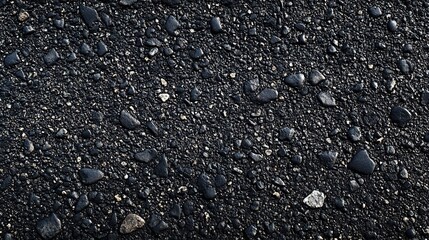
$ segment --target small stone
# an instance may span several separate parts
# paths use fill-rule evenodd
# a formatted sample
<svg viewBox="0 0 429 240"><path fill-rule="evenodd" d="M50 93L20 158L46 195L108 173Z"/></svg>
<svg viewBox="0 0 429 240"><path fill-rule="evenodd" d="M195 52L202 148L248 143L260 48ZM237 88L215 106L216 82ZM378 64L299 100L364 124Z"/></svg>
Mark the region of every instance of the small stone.
<svg viewBox="0 0 429 240"><path fill-rule="evenodd" d="M97 44L97 55L100 57L104 56L108 51L107 45L102 41L99 41Z"/></svg>
<svg viewBox="0 0 429 240"><path fill-rule="evenodd" d="M314 191L305 198L304 198L303 202L308 206L312 208L319 208L323 207L324 201L326 197L325 194L317 190L314 190Z"/></svg>
<svg viewBox="0 0 429 240"><path fill-rule="evenodd" d="M275 177L274 182L276 185L281 186L285 186L285 184L283 180L279 177Z"/></svg>
<svg viewBox="0 0 429 240"><path fill-rule="evenodd" d="M403 179L408 179L409 177L409 175L407 169L403 168L402 168L399 173L399 176Z"/></svg>
<svg viewBox="0 0 429 240"><path fill-rule="evenodd" d="M278 98L278 94L277 90L269 88L267 88L263 90L256 96L256 99L258 102L263 104L268 103L277 99Z"/></svg>
<svg viewBox="0 0 429 240"><path fill-rule="evenodd" d="M424 91L421 96L421 103L424 105L429 105L429 91Z"/></svg>
<svg viewBox="0 0 429 240"><path fill-rule="evenodd" d="M409 61L410 60L404 59L400 59L397 63L397 65L399 69L402 74L407 75L411 74L414 70L414 64Z"/></svg>
<svg viewBox="0 0 429 240"><path fill-rule="evenodd" d="M153 213L149 219L149 224L148 222L149 227L154 233L158 234L165 230L167 230L169 226L168 225L165 221L163 221L159 215L154 214Z"/></svg>
<svg viewBox="0 0 429 240"><path fill-rule="evenodd" d="M407 43L403 45L402 50L403 53L412 53L413 51L413 46L411 44Z"/></svg>
<svg viewBox="0 0 429 240"><path fill-rule="evenodd" d="M330 169L332 169L333 168L338 156L338 152L332 151L325 151L319 154L319 158L325 166L326 166Z"/></svg>
<svg viewBox="0 0 429 240"><path fill-rule="evenodd" d="M46 65L50 66L54 64L58 61L59 57L60 57L57 51L53 48L47 53L47 54L43 56L43 59Z"/></svg>
<svg viewBox="0 0 429 240"><path fill-rule="evenodd" d="M316 70L312 70L311 72L310 70L309 77L309 81L311 85L317 85L321 82L325 80L325 77L320 71Z"/></svg>
<svg viewBox="0 0 429 240"><path fill-rule="evenodd" d="M354 126L350 128L349 129L347 135L348 139L353 142L357 142L360 141L362 135L361 132L360 127Z"/></svg>
<svg viewBox="0 0 429 240"><path fill-rule="evenodd" d="M144 151L136 153L134 156L134 159L140 162L148 163L154 159L155 159L157 155L157 151L154 149L145 149Z"/></svg>
<svg viewBox="0 0 429 240"><path fill-rule="evenodd" d="M178 33L177 29L180 27L180 23L178 21L174 16L170 15L168 17L166 21L165 26L167 33L173 36L177 36L178 34Z"/></svg>
<svg viewBox="0 0 429 240"><path fill-rule="evenodd" d="M317 96L318 100L321 102L322 106L329 107L334 107L336 106L336 102L334 98L327 92L320 92Z"/></svg>
<svg viewBox="0 0 429 240"><path fill-rule="evenodd" d="M348 164L348 168L353 171L363 174L367 175L372 174L375 168L375 163L369 156L367 150L359 150Z"/></svg>
<svg viewBox="0 0 429 240"><path fill-rule="evenodd" d="M138 120L134 117L128 112L126 110L122 110L120 114L120 122L122 125L124 127L130 130L133 130L137 128L141 124L139 120Z"/></svg>
<svg viewBox="0 0 429 240"><path fill-rule="evenodd" d="M283 127L285 128L280 129L278 138L279 138L280 141L285 141L283 140L291 141L293 137L295 134L295 129L293 128Z"/></svg>
<svg viewBox="0 0 429 240"><path fill-rule="evenodd" d="M99 19L99 16L96 10L93 8L82 5L79 6L79 11L81 16L84 21L84 22L89 28L93 28L95 25L95 21L96 23Z"/></svg>
<svg viewBox="0 0 429 240"><path fill-rule="evenodd" d="M359 183L355 180L351 180L349 183L350 191L354 192L355 191L360 187Z"/></svg>
<svg viewBox="0 0 429 240"><path fill-rule="evenodd" d="M143 218L136 214L131 213L126 216L126 217L123 221L120 227L120 233L123 234L128 234L137 230L144 227L145 223L145 221Z"/></svg>
<svg viewBox="0 0 429 240"><path fill-rule="evenodd" d="M75 209L76 212L80 212L81 211L87 207L88 207L89 203L89 200L87 195L86 194L82 194L79 198L76 204Z"/></svg>
<svg viewBox="0 0 429 240"><path fill-rule="evenodd" d="M156 167L155 168L155 173L157 176L165 178L168 177L169 172L168 169L168 164L167 157L163 154L160 158L160 159Z"/></svg>
<svg viewBox="0 0 429 240"><path fill-rule="evenodd" d="M159 98L160 98L162 102L166 102L169 98L170 97L168 93L161 93L160 95L159 93Z"/></svg>
<svg viewBox="0 0 429 240"><path fill-rule="evenodd" d="M79 48L79 53L83 54L84 55L89 55L92 51L91 47L86 43L82 43Z"/></svg>
<svg viewBox="0 0 429 240"><path fill-rule="evenodd" d="M190 52L190 57L195 60L199 59L204 55L204 51L200 48L196 48Z"/></svg>
<svg viewBox="0 0 429 240"><path fill-rule="evenodd" d="M64 19L54 19L53 22L54 26L59 29L63 29L64 27Z"/></svg>
<svg viewBox="0 0 429 240"><path fill-rule="evenodd" d="M26 27L25 25L22 29L22 30L24 34L24 35L28 35L35 32L35 30L32 26L28 25Z"/></svg>
<svg viewBox="0 0 429 240"><path fill-rule="evenodd" d="M252 225L250 225L250 226L246 228L245 233L246 237L250 239L254 238L257 234L257 230L256 226Z"/></svg>
<svg viewBox="0 0 429 240"><path fill-rule="evenodd" d="M79 175L81 179L82 183L87 184L91 184L95 183L100 180L104 177L104 173L101 171L97 169L85 168L83 168L79 170Z"/></svg>
<svg viewBox="0 0 429 240"><path fill-rule="evenodd" d="M345 203L344 199L340 197L336 197L334 201L334 204L337 209L341 209L341 210L345 208Z"/></svg>
<svg viewBox="0 0 429 240"><path fill-rule="evenodd" d="M248 93L254 92L258 89L259 85L259 80L257 79L253 79L246 81L244 84L243 89L244 87L244 93L246 94L250 94Z"/></svg>
<svg viewBox="0 0 429 240"><path fill-rule="evenodd" d="M395 150L394 146L389 145L389 146L386 147L386 154L390 155L394 155L396 151Z"/></svg>
<svg viewBox="0 0 429 240"><path fill-rule="evenodd" d="M156 125L154 121L150 121L147 123L147 127L154 136L159 136L160 134L158 126Z"/></svg>
<svg viewBox="0 0 429 240"><path fill-rule="evenodd" d="M161 41L156 38L150 38L146 40L144 44L149 47L161 47L162 44Z"/></svg>
<svg viewBox="0 0 429 240"><path fill-rule="evenodd" d="M287 85L294 88L299 88L303 86L305 81L305 77L304 74L300 73L296 73L298 74L293 74L286 77L284 80Z"/></svg>
<svg viewBox="0 0 429 240"><path fill-rule="evenodd" d="M21 22L23 22L29 19L30 16L29 13L25 11L21 11L18 15L18 20Z"/></svg>
<svg viewBox="0 0 429 240"><path fill-rule="evenodd" d="M262 161L263 159L263 155L251 152L249 155L250 159L256 162Z"/></svg>
<svg viewBox="0 0 429 240"><path fill-rule="evenodd" d="M181 219L180 218L182 214L182 210L179 204L173 204L169 212L170 216L177 219Z"/></svg>
<svg viewBox="0 0 429 240"><path fill-rule="evenodd" d="M291 162L296 165L297 165L301 164L303 160L302 156L299 155L295 155L291 158Z"/></svg>
<svg viewBox="0 0 429 240"><path fill-rule="evenodd" d="M17 51L15 51L7 55L6 56L4 59L4 63L6 67L15 65L19 63L21 62L19 61L21 61Z"/></svg>
<svg viewBox="0 0 429 240"><path fill-rule="evenodd" d="M394 32L397 31L398 27L398 25L396 21L394 20L389 20L387 24L387 28L390 32Z"/></svg>
<svg viewBox="0 0 429 240"><path fill-rule="evenodd" d="M61 222L58 218L55 213L52 213L49 217L41 219L37 222L36 227L37 231L43 239L51 239L53 238L60 233L61 229Z"/></svg>
<svg viewBox="0 0 429 240"><path fill-rule="evenodd" d="M63 128L62 128L56 133L56 137L58 138L62 138L66 137L68 133L67 129Z"/></svg>
<svg viewBox="0 0 429 240"><path fill-rule="evenodd" d="M400 106L396 106L391 109L390 114L391 121L396 124L400 127L405 127L409 121L410 121L412 116L410 112L405 108Z"/></svg>
<svg viewBox="0 0 429 240"><path fill-rule="evenodd" d="M214 33L221 33L223 30L222 25L220 21L220 18L218 17L213 17L210 22L211 31Z"/></svg>
<svg viewBox="0 0 429 240"><path fill-rule="evenodd" d="M190 96L190 100L193 102L198 101L202 93L199 89L200 88L194 87L191 91Z"/></svg>
<svg viewBox="0 0 429 240"><path fill-rule="evenodd" d="M120 0L119 3L120 5L125 6L130 6L137 2L139 0Z"/></svg>
<svg viewBox="0 0 429 240"><path fill-rule="evenodd" d="M414 228L410 227L412 228L407 229L405 233L406 237L412 239L416 237L417 235L417 233Z"/></svg>
<svg viewBox="0 0 429 240"><path fill-rule="evenodd" d="M108 27L112 26L112 21L110 17L110 16L103 12L100 14L100 18L103 23L106 27Z"/></svg>
<svg viewBox="0 0 429 240"><path fill-rule="evenodd" d="M371 17L376 18L382 16L382 12L380 8L377 6L373 6L368 8L368 13Z"/></svg>
<svg viewBox="0 0 429 240"><path fill-rule="evenodd" d="M200 174L197 180L197 182L198 190L202 193L204 198L208 200L211 200L215 198L217 194L216 190L211 181L209 177L209 176L204 173Z"/></svg>
<svg viewBox="0 0 429 240"><path fill-rule="evenodd" d="M35 148L34 149L34 144L29 139L25 139L24 142L24 149L27 154L31 153L33 152Z"/></svg>

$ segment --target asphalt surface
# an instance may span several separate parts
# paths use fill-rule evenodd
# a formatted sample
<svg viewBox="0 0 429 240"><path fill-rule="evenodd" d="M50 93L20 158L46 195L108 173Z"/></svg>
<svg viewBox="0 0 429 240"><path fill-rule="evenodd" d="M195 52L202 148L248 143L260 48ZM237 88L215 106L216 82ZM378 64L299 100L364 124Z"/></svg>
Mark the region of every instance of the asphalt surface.
<svg viewBox="0 0 429 240"><path fill-rule="evenodd" d="M424 1L312 1L189 1L179 0L57 1L22 1L0 0L0 234L3 239L313 239L429 239L429 122L429 40L429 4Z"/></svg>

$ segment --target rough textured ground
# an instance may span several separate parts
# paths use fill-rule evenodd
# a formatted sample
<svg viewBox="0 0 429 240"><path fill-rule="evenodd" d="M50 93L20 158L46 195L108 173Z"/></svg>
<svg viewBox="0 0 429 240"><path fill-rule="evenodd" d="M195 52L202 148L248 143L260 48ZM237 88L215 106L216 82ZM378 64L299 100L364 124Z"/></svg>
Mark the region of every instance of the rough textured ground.
<svg viewBox="0 0 429 240"><path fill-rule="evenodd" d="M428 202L429 198L429 95L428 42L429 4L424 1L285 1L247 1L231 0L203 2L178 0L58 1L24 1L0 0L0 234L5 239L57 238L62 239L272 239L378 239L429 238Z"/></svg>

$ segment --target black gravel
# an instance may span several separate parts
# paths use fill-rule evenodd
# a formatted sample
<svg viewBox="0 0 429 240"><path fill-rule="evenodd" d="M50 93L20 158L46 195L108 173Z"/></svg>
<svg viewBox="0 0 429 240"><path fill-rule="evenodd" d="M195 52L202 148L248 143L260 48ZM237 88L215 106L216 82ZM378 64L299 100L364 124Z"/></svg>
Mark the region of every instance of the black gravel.
<svg viewBox="0 0 429 240"><path fill-rule="evenodd" d="M429 143L429 27L429 3L422 1L397 0L393 1L244 1L240 0L194 1L177 0L47 1L0 0L0 202L0 239L414 239L429 239L428 195Z"/></svg>

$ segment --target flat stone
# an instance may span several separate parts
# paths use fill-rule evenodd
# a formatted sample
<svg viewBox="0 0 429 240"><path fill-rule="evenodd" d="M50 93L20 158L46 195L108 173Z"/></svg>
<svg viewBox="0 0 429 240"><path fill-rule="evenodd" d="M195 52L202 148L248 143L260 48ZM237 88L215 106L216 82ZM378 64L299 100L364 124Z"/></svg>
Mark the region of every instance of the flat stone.
<svg viewBox="0 0 429 240"><path fill-rule="evenodd" d="M219 17L213 17L210 22L211 31L214 33L219 33L223 32L223 28Z"/></svg>
<svg viewBox="0 0 429 240"><path fill-rule="evenodd" d="M157 155L157 151L153 149L145 149L144 151L136 153L134 156L135 160L139 161L140 162L148 163L154 159L155 159Z"/></svg>
<svg viewBox="0 0 429 240"><path fill-rule="evenodd" d="M6 67L15 65L19 63L21 62L19 61L21 61L17 51L15 51L7 55L6 56L4 59L4 63Z"/></svg>
<svg viewBox="0 0 429 240"><path fill-rule="evenodd" d="M136 214L131 213L126 216L126 217L123 221L120 227L120 233L123 234L128 234L133 232L139 229L144 227L145 223L145 221L143 218Z"/></svg>
<svg viewBox="0 0 429 240"><path fill-rule="evenodd" d="M103 178L104 177L104 173L101 171L97 169L85 168L83 168L79 170L79 175L81 179L82 183L87 184L92 184L97 182Z"/></svg>
<svg viewBox="0 0 429 240"><path fill-rule="evenodd" d="M53 48L52 49L51 48L47 54L43 56L43 59L46 65L50 66L54 64L58 61L59 57L60 57L57 51Z"/></svg>
<svg viewBox="0 0 429 240"><path fill-rule="evenodd" d="M334 107L336 106L336 102L334 98L327 92L320 92L317 96L318 100L321 102L322 106L329 107Z"/></svg>
<svg viewBox="0 0 429 240"><path fill-rule="evenodd" d="M314 190L313 192L306 197L304 198L303 202L308 206L312 208L319 208L323 207L324 201L326 197L325 194L317 190Z"/></svg>
<svg viewBox="0 0 429 240"><path fill-rule="evenodd" d="M267 88L263 90L256 96L256 99L258 102L263 104L268 103L277 99L278 97L278 91L274 89L268 88Z"/></svg>
<svg viewBox="0 0 429 240"><path fill-rule="evenodd" d="M412 117L411 113L405 108L400 106L396 106L391 109L390 114L391 121L396 124L400 127L405 127Z"/></svg>
<svg viewBox="0 0 429 240"><path fill-rule="evenodd" d="M93 28L95 22L99 21L99 16L96 10L93 8L82 5L79 6L79 11L81 16L84 21L84 22L89 28Z"/></svg>
<svg viewBox="0 0 429 240"><path fill-rule="evenodd" d="M349 129L347 135L348 139L353 142L357 142L360 141L362 135L361 132L360 127L354 126L350 128Z"/></svg>
<svg viewBox="0 0 429 240"><path fill-rule="evenodd" d="M294 88L298 88L303 86L305 82L305 78L304 74L300 73L296 73L298 74L294 74L287 76L284 80L284 82L289 86Z"/></svg>
<svg viewBox="0 0 429 240"><path fill-rule="evenodd" d="M122 110L120 114L120 122L122 126L130 130L134 130L135 129L139 126L141 125L140 121L131 115L128 111L124 110Z"/></svg>
<svg viewBox="0 0 429 240"><path fill-rule="evenodd" d="M120 5L125 6L130 6L137 2L139 0L120 0L119 3Z"/></svg>
<svg viewBox="0 0 429 240"><path fill-rule="evenodd" d="M311 85L317 85L321 82L322 82L326 79L324 75L318 70L311 70L309 74L309 81Z"/></svg>
<svg viewBox="0 0 429 240"><path fill-rule="evenodd" d="M402 74L407 75L411 74L414 70L414 64L410 61L406 59L401 59L397 61L397 66Z"/></svg>
<svg viewBox="0 0 429 240"><path fill-rule="evenodd" d="M377 6L373 6L368 8L368 13L371 17L376 18L382 16L382 12L380 8Z"/></svg>
<svg viewBox="0 0 429 240"><path fill-rule="evenodd" d="M60 233L61 229L61 222L58 218L55 213L51 213L50 216L39 220L36 225L37 232L38 232L43 239L51 239L53 238Z"/></svg>
<svg viewBox="0 0 429 240"><path fill-rule="evenodd" d="M285 128L280 129L279 133L279 137L278 137L280 141L285 141L283 140L291 141L293 137L295 134L295 129L293 128L283 127Z"/></svg>
<svg viewBox="0 0 429 240"><path fill-rule="evenodd" d="M348 164L348 168L353 171L363 174L367 175L372 174L375 168L375 163L369 156L367 150L359 150Z"/></svg>
<svg viewBox="0 0 429 240"><path fill-rule="evenodd" d="M100 57L104 56L108 51L107 45L102 41L99 41L97 44L97 55Z"/></svg>
<svg viewBox="0 0 429 240"><path fill-rule="evenodd" d="M168 34L173 35L171 36L176 36L178 35L178 31L177 30L180 26L180 24L176 18L174 16L170 15L167 19L165 24L165 28Z"/></svg>
<svg viewBox="0 0 429 240"><path fill-rule="evenodd" d="M331 169L333 168L336 162L338 156L338 152L332 151L325 151L319 154L319 158L324 165Z"/></svg>

